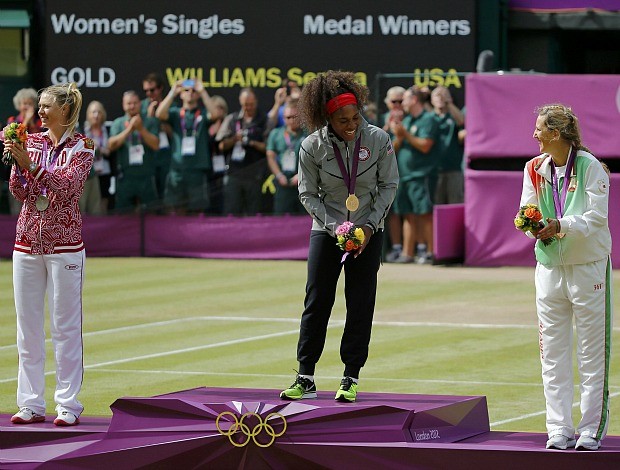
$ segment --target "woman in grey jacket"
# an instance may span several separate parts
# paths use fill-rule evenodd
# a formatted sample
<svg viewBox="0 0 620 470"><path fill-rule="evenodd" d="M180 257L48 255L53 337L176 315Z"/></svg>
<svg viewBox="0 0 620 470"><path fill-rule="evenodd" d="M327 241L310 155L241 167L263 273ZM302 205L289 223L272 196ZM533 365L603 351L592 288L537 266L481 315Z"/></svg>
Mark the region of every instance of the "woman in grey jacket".
<svg viewBox="0 0 620 470"><path fill-rule="evenodd" d="M380 264L384 222L398 185L398 173L395 155L387 132L366 123L360 112L368 97L368 89L357 81L351 72L329 71L316 77L303 88L300 104L301 122L311 134L302 143L300 152L299 175L299 193L301 202L313 219L308 260L308 277L297 352L299 371L294 383L280 394L281 399L293 400L317 397L314 379L315 366L323 351L328 323L335 299L337 282L343 266L345 273L346 322L340 348L341 359L344 364L344 375L335 399L339 401L355 402L359 372L367 360L376 295L377 275ZM342 262L342 253L336 244L335 231L346 220L363 229L365 239L360 247Z"/></svg>

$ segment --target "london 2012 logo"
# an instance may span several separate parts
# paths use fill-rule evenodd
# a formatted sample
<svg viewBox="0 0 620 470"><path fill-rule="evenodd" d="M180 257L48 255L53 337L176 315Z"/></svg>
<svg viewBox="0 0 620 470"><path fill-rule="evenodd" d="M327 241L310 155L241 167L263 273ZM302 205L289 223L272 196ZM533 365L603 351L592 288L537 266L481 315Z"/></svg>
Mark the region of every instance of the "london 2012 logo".
<svg viewBox="0 0 620 470"><path fill-rule="evenodd" d="M287 424L285 417L279 413L274 412L269 414L263 419L259 414L252 412L247 412L239 417L234 413L229 411L224 411L217 416L216 421L216 428L221 435L228 437L231 444L236 447L245 447L251 440L259 447L265 448L270 446L274 443L276 438L281 436L286 432ZM229 417L226 421L229 425L226 430L226 425L220 426L220 420L225 417ZM282 427L279 431L275 432L278 427Z"/></svg>

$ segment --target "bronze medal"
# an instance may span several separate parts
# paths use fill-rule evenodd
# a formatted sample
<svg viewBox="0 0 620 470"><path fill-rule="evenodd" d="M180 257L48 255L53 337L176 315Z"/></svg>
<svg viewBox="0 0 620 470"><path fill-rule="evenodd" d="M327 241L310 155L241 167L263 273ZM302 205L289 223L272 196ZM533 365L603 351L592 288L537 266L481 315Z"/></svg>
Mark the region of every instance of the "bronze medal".
<svg viewBox="0 0 620 470"><path fill-rule="evenodd" d="M45 211L49 206L49 200L46 196L42 195L41 195L39 196L38 196L35 204L38 211Z"/></svg>
<svg viewBox="0 0 620 470"><path fill-rule="evenodd" d="M347 198L345 202L346 207L349 211L354 212L359 208L359 200L355 194L350 194Z"/></svg>

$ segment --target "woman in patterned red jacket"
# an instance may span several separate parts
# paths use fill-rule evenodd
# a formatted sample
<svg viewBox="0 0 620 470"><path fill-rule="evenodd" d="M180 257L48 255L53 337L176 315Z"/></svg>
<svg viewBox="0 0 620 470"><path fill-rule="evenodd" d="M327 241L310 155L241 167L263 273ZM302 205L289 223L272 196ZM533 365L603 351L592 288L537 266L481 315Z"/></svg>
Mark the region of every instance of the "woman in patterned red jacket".
<svg viewBox="0 0 620 470"><path fill-rule="evenodd" d="M28 135L26 144L5 141L5 150L11 153L15 161L12 170L9 185L12 194L24 204L18 218L13 258L13 274L15 302L17 317L17 341L19 361L17 396L18 411L10 420L18 425L45 421L44 375L45 357L44 307L47 292L50 314L50 327L56 362L56 388L54 396L58 416L53 423L59 426L70 426L78 424L83 407L77 398L83 378L82 314L82 288L84 272L85 252L81 236L82 222L78 204L84 184L93 163L94 149L93 141L75 132L82 103L82 96L75 83L50 86L41 91L39 98L39 116L47 131Z"/></svg>

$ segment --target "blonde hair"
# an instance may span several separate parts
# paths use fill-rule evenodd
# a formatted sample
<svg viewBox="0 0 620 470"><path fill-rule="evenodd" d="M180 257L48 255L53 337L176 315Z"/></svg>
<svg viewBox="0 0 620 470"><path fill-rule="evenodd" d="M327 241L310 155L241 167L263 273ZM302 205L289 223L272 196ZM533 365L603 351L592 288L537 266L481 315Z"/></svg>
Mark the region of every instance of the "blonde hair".
<svg viewBox="0 0 620 470"><path fill-rule="evenodd" d="M557 103L540 106L536 111L538 115L544 117L544 122L548 129L552 131L557 130L561 138L565 140L578 150L582 150L591 153L589 149L582 144L580 127L578 119L570 107Z"/></svg>
<svg viewBox="0 0 620 470"><path fill-rule="evenodd" d="M101 102L94 100L89 103L89 104L86 111L87 116L91 109L92 108L97 106L100 110L102 115L102 119L104 123L105 122L107 118L107 113L104 106Z"/></svg>
<svg viewBox="0 0 620 470"><path fill-rule="evenodd" d="M404 87L400 86L393 86L387 90L384 100L386 104L390 101L390 96L396 95L400 95L402 97L406 90Z"/></svg>
<svg viewBox="0 0 620 470"><path fill-rule="evenodd" d="M549 130L556 130L560 133L560 137L569 142L574 148L593 154L590 150L582 144L580 128L578 118L573 112L571 108L562 104L556 103L540 106L536 111L539 116L545 117L545 124ZM603 162L599 160L603 168L609 176L610 173L609 167Z"/></svg>
<svg viewBox="0 0 620 470"><path fill-rule="evenodd" d="M222 96L218 95L214 95L210 97L212 101L216 106L220 106L223 108L225 116L227 113L228 115L228 106L226 101Z"/></svg>
<svg viewBox="0 0 620 470"><path fill-rule="evenodd" d="M38 95L48 94L54 97L54 101L58 104L59 107L68 106L69 108L69 114L68 121L66 125L69 131L73 132L78 124L80 112L82 104L82 95L75 82L70 82L50 86L41 90Z"/></svg>
<svg viewBox="0 0 620 470"><path fill-rule="evenodd" d="M19 111L21 103L27 100L32 100L32 101L36 109L38 98L37 91L33 88L22 88L16 92L13 98L13 103L16 110Z"/></svg>

